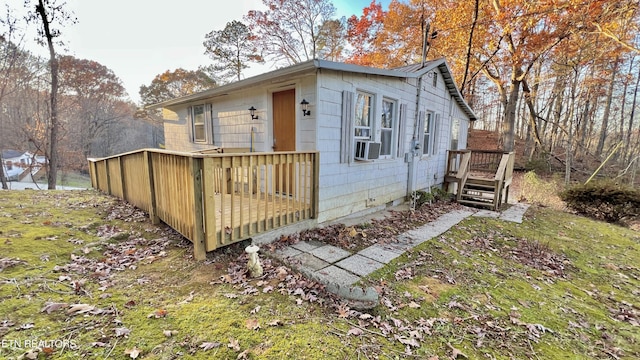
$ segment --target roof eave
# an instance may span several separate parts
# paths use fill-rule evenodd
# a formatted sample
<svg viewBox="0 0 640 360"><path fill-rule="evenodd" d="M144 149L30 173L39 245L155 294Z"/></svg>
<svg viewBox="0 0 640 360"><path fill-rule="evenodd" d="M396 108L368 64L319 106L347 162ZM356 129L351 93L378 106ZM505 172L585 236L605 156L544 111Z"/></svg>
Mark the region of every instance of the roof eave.
<svg viewBox="0 0 640 360"><path fill-rule="evenodd" d="M214 97L224 95L228 93L279 77L284 77L307 72L318 68L317 60L311 60L306 62L300 63L284 68L275 70L235 82L227 84L197 93L145 106L145 109L151 110L189 103Z"/></svg>

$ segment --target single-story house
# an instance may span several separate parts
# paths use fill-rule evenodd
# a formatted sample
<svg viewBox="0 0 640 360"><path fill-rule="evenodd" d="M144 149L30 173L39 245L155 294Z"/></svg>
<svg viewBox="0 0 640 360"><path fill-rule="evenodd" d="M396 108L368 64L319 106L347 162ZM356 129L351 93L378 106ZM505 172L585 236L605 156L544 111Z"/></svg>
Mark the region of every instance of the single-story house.
<svg viewBox="0 0 640 360"><path fill-rule="evenodd" d="M315 151L319 152L318 196L316 221L320 223L354 214L371 212L403 202L416 190L428 190L444 183L447 164L447 150L465 149L469 124L477 117L461 95L444 58L420 64L393 69L382 69L322 60L311 60L201 92L151 105L149 109L162 109L166 150L191 152L215 149L234 151L263 152Z"/></svg>
<svg viewBox="0 0 640 360"><path fill-rule="evenodd" d="M8 181L18 181L28 174L28 170L30 167L34 158L32 153L13 150L2 150L2 171L4 172L5 176Z"/></svg>

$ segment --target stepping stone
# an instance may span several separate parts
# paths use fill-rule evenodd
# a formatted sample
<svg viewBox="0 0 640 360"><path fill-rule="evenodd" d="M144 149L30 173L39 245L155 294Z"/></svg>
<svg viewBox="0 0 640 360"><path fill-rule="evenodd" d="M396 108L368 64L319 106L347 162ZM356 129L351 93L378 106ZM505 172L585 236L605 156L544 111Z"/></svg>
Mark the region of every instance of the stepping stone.
<svg viewBox="0 0 640 360"><path fill-rule="evenodd" d="M337 263L335 265L341 268L361 276L366 276L379 269L383 267L384 264L358 254L348 257Z"/></svg>
<svg viewBox="0 0 640 360"><path fill-rule="evenodd" d="M359 252L358 254L385 264L387 264L392 260L401 255L399 253L386 249L380 245L373 245Z"/></svg>
<svg viewBox="0 0 640 360"><path fill-rule="evenodd" d="M291 258L290 259L294 261L300 261L300 270L305 271L305 270L316 271L324 268L330 265L330 264L316 257L309 253L302 253L298 255Z"/></svg>
<svg viewBox="0 0 640 360"><path fill-rule="evenodd" d="M497 218L501 215L500 212L493 211L487 210L481 210L476 213L472 216L481 217L493 218Z"/></svg>
<svg viewBox="0 0 640 360"><path fill-rule="evenodd" d="M351 285L359 281L360 277L352 273L338 267L334 266L329 266L313 273L312 276L320 282L324 284L328 284L333 283L342 286L346 286Z"/></svg>
<svg viewBox="0 0 640 360"><path fill-rule="evenodd" d="M514 222L518 223L522 223L524 214L530 206L529 204L518 203L513 205L502 213L499 217L501 220Z"/></svg>
<svg viewBox="0 0 640 360"><path fill-rule="evenodd" d="M294 248L304 252L309 252L316 248L321 247L319 246L324 246L325 244L318 241L303 241L290 245Z"/></svg>
<svg viewBox="0 0 640 360"><path fill-rule="evenodd" d="M299 250L289 246L284 248L277 250L276 249L275 256L281 259L289 258L290 257L294 257L302 253L303 252Z"/></svg>
<svg viewBox="0 0 640 360"><path fill-rule="evenodd" d="M310 253L319 258L329 263L333 263L346 257L352 254L351 253L343 249L330 245L326 245L324 246L318 247L310 251Z"/></svg>

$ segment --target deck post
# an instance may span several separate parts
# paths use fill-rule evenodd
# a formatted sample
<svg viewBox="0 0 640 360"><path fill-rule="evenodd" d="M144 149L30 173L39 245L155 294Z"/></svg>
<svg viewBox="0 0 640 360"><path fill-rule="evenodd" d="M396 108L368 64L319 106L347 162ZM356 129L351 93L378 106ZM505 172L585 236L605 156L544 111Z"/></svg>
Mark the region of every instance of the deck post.
<svg viewBox="0 0 640 360"><path fill-rule="evenodd" d="M210 156L203 159L203 177L202 181L203 189L203 205L204 227L205 242L207 251L215 250L218 246L216 225L217 217L215 203L216 179L213 160Z"/></svg>
<svg viewBox="0 0 640 360"><path fill-rule="evenodd" d="M120 174L120 180L122 195L123 198L126 198L125 179L124 170L125 172L124 166L123 168L122 156L118 156L118 163Z"/></svg>
<svg viewBox="0 0 640 360"><path fill-rule="evenodd" d="M203 215L203 192L202 173L203 167L202 165L203 159L191 157L190 160L190 166L193 180L194 192L194 237L193 241L194 251L194 258L199 261L206 259L206 250L204 226Z"/></svg>
<svg viewBox="0 0 640 360"><path fill-rule="evenodd" d="M111 186L111 180L109 168L109 161L104 159L106 177L107 185L107 193L110 195L112 195Z"/></svg>
<svg viewBox="0 0 640 360"><path fill-rule="evenodd" d="M88 162L90 175L91 179L91 184L94 189L98 189L97 181L97 177L96 160L92 158L87 158Z"/></svg>
<svg viewBox="0 0 640 360"><path fill-rule="evenodd" d="M320 153L316 151L313 155L314 160L313 169L313 189L311 209L312 213L312 217L317 219L319 210L319 183L320 161L319 157Z"/></svg>
<svg viewBox="0 0 640 360"><path fill-rule="evenodd" d="M155 191L155 187L153 171L153 167L152 156L150 152L145 150L143 153L144 159L144 165L146 174L148 178L149 188L149 200L150 198L149 212L148 210L150 221L151 219L152 224L156 225L160 223L160 219L157 215L157 209Z"/></svg>

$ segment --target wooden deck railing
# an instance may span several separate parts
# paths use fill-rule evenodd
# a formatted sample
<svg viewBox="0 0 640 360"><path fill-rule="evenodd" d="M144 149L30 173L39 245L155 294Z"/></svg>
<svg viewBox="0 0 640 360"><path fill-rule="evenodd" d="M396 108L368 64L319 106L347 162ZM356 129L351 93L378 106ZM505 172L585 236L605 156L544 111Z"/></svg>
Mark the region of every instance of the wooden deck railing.
<svg viewBox="0 0 640 360"><path fill-rule="evenodd" d="M146 149L100 159L88 159L92 186L109 194L119 197L148 212L152 222L163 221L194 243L194 257L204 259L208 251L243 240L267 231L303 220L314 218L317 214L319 161L317 152L242 153L224 154L203 154L176 152L152 149Z"/></svg>

